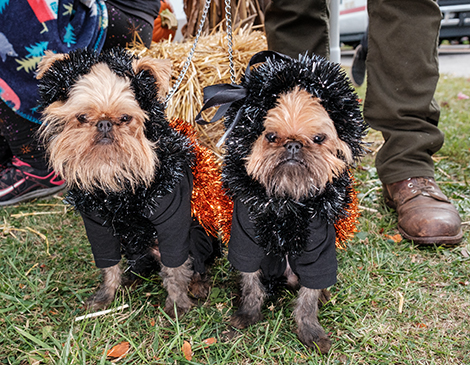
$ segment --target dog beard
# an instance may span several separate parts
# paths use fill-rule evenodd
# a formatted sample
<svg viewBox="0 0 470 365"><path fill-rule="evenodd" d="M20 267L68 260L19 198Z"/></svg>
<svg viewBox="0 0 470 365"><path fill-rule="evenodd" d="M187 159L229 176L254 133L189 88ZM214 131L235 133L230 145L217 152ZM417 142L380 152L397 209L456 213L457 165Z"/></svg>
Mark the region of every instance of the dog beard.
<svg viewBox="0 0 470 365"><path fill-rule="evenodd" d="M261 136L256 140L246 162L247 173L265 187L268 195L278 197L289 197L297 201L312 195L320 194L328 183L341 174L353 160L351 150L347 144L338 137L334 124L321 104L319 99L311 96L307 91L296 88L291 92L281 95L276 106L268 111L264 124L265 129Z"/></svg>
<svg viewBox="0 0 470 365"><path fill-rule="evenodd" d="M69 187L77 187L82 190L91 191L98 189L109 191L121 191L128 188L134 191L138 185L149 186L153 180L158 162L154 144L144 136L146 114L140 107L130 86L130 81L113 73L106 64L101 63L93 66L88 74L82 77L74 84L66 101L56 101L46 108L44 113L45 117L40 132L42 138L48 146L48 150L52 167L66 180Z"/></svg>

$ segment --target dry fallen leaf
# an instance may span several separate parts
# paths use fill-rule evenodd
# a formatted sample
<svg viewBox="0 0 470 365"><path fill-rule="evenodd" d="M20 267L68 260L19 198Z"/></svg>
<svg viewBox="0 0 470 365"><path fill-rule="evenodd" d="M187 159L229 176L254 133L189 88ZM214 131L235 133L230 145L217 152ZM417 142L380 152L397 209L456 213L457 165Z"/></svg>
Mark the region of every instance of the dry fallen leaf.
<svg viewBox="0 0 470 365"><path fill-rule="evenodd" d="M397 243L402 241L403 239L401 235L399 234L395 234L397 235L385 235L386 238L387 236L387 238L392 240Z"/></svg>
<svg viewBox="0 0 470 365"><path fill-rule="evenodd" d="M116 345L110 349L107 353L107 357L114 358L119 358L125 356L128 352L130 348L130 346L129 342L124 341Z"/></svg>
<svg viewBox="0 0 470 365"><path fill-rule="evenodd" d="M181 350L182 350L183 353L186 360L191 361L192 357L192 351L190 343L188 341L184 341L183 345Z"/></svg>
<svg viewBox="0 0 470 365"><path fill-rule="evenodd" d="M428 326L426 324L422 323L418 323L415 325L419 328L425 328Z"/></svg>
<svg viewBox="0 0 470 365"><path fill-rule="evenodd" d="M202 341L205 344L209 346L216 343L217 341L217 339L213 337L209 337L211 338L208 338Z"/></svg>

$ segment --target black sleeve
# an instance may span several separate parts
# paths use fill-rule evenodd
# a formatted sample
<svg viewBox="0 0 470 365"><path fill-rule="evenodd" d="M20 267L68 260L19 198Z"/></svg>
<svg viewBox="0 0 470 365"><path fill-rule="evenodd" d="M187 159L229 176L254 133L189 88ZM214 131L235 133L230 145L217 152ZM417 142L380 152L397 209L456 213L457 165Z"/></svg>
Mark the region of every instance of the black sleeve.
<svg viewBox="0 0 470 365"><path fill-rule="evenodd" d="M234 206L230 239L228 245L228 259L235 269L244 272L254 272L258 270L265 255L264 249L255 242L255 232L254 225L250 220L247 207L238 200L234 200Z"/></svg>
<svg viewBox="0 0 470 365"><path fill-rule="evenodd" d="M80 212L83 219L88 239L91 245L92 251L94 257L95 263L98 268L105 268L113 266L120 262L121 258L120 245L120 241L118 237L114 236L111 227L108 225L103 226L104 220L98 216L95 212L87 213Z"/></svg>
<svg viewBox="0 0 470 365"><path fill-rule="evenodd" d="M173 192L163 197L158 200L158 207L154 213L149 219L156 228L158 237L158 244L161 255L161 259L163 264L168 267L177 267L183 264L188 257L190 244L190 228L192 224L191 209L192 174L188 166L186 173L181 181L175 188Z"/></svg>
<svg viewBox="0 0 470 365"><path fill-rule="evenodd" d="M289 262L293 270L299 277L301 285L311 289L321 289L329 287L335 284L337 279L337 264L335 243L336 239L335 226L318 217L314 217L310 222L309 227L310 232L309 241L306 247L300 256L296 257L289 257Z"/></svg>

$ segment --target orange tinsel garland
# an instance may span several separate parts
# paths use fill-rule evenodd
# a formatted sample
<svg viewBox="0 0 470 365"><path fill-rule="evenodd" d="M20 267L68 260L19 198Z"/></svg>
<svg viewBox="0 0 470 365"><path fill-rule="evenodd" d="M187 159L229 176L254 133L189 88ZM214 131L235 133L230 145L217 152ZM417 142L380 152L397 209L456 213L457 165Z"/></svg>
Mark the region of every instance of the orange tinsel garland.
<svg viewBox="0 0 470 365"><path fill-rule="evenodd" d="M188 137L193 145L195 156L195 163L192 168L193 176L192 210L193 216L197 218L206 231L215 236L219 235L224 243L229 242L233 207L233 203L230 198L226 195L221 183L220 165L217 161L213 153L207 148L199 144L196 137L196 130L188 123L179 119L172 119L170 122L171 127ZM336 247L342 249L346 248L344 242L352 237L356 230L357 219L359 216L357 192L352 185L350 195L352 200L347 211L349 215L335 223L336 237Z"/></svg>
<svg viewBox="0 0 470 365"><path fill-rule="evenodd" d="M192 209L193 216L197 218L206 231L206 232L215 236L219 235L224 243L228 242L230 235L231 224L233 207L233 203L226 194L222 186L220 165L211 151L197 142L196 132L193 126L182 120L173 118L170 122L170 126L190 139L195 155L195 163L192 168L193 176Z"/></svg>
<svg viewBox="0 0 470 365"><path fill-rule="evenodd" d="M348 215L344 218L339 220L335 225L336 235L336 247L342 249L346 249L344 242L352 237L357 230L356 225L358 224L359 210L358 206L359 204L357 196L357 192L354 187L355 183L354 179L351 174L352 185L351 183L350 192L351 202L347 210Z"/></svg>

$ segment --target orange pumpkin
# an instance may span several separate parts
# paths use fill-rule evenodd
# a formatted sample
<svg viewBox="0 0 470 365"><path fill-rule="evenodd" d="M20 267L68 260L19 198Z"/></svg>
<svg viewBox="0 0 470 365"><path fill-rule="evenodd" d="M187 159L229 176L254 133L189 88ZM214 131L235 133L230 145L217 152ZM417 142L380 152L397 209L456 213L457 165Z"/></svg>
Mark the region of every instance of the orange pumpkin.
<svg viewBox="0 0 470 365"><path fill-rule="evenodd" d="M169 39L171 35L172 39L174 39L178 25L178 23L172 7L168 0L161 0L161 4L160 11L158 16L154 22L154 28L152 38L153 41L156 42L163 40Z"/></svg>

